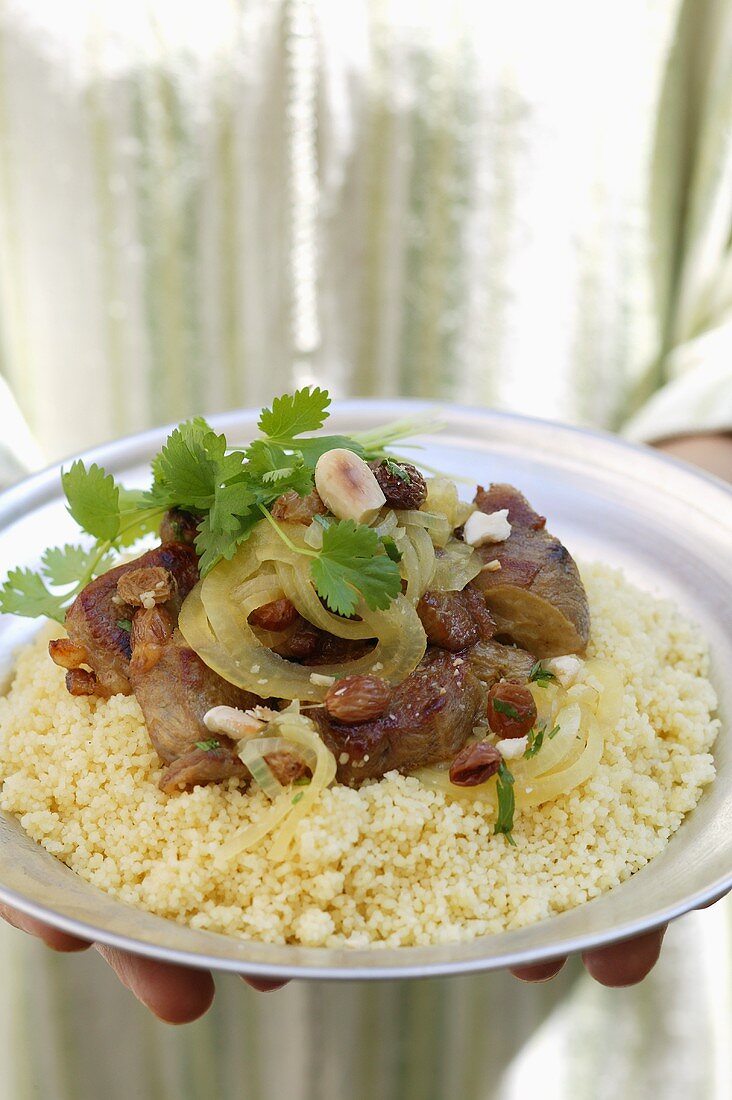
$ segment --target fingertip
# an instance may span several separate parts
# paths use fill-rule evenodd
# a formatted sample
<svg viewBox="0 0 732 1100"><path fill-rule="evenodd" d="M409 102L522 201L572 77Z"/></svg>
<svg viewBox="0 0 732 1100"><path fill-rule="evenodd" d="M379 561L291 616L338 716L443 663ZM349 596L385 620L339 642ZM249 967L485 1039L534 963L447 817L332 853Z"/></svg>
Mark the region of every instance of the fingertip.
<svg viewBox="0 0 732 1100"><path fill-rule="evenodd" d="M41 940L46 946L55 951L65 953L71 953L86 950L91 946L89 942L50 926L20 911L3 905L0 909L0 916L13 927L33 937Z"/></svg>
<svg viewBox="0 0 732 1100"><path fill-rule="evenodd" d="M510 968L510 973L519 980L532 983L541 983L549 981L557 975L562 969L566 961L566 957L562 957L555 960L551 960L546 962L524 967Z"/></svg>
<svg viewBox="0 0 732 1100"><path fill-rule="evenodd" d="M602 985L612 988L621 988L639 983L648 975L658 960L666 928L664 927L634 938L592 952L584 952L582 956L583 962L589 974Z"/></svg>
<svg viewBox="0 0 732 1100"><path fill-rule="evenodd" d="M243 981L256 991L261 992L272 992L280 989L289 984L287 980L267 980L247 977L246 975L241 975Z"/></svg>
<svg viewBox="0 0 732 1100"><path fill-rule="evenodd" d="M215 984L210 971L193 969L146 958L103 945L96 945L97 949L113 969L124 985L156 1016L163 1022L175 1025L190 1023L204 1015L211 1006L215 995Z"/></svg>

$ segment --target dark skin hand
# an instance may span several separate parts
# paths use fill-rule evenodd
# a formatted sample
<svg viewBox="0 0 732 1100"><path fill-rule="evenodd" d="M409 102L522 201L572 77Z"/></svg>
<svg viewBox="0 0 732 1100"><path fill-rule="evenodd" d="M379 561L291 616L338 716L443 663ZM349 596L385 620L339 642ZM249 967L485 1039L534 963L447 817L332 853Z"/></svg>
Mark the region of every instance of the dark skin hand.
<svg viewBox="0 0 732 1100"><path fill-rule="evenodd" d="M204 1015L211 1005L215 994L214 980L210 972L165 963L95 943L95 948L112 968L123 985L160 1020L173 1024L189 1023ZM657 962L666 930L665 925L643 935L582 954L582 961L589 975L602 985L613 988L633 985L643 980ZM684 436L657 444L663 452L696 465L732 482L732 435ZM62 952L82 951L90 947L90 943L52 928L5 905L0 905L0 916L13 926L41 940L51 949ZM516 977L526 982L545 982L554 977L564 966L567 958L563 957L548 962L510 970ZM266 992L281 988L286 982L268 982L241 976L256 991Z"/></svg>

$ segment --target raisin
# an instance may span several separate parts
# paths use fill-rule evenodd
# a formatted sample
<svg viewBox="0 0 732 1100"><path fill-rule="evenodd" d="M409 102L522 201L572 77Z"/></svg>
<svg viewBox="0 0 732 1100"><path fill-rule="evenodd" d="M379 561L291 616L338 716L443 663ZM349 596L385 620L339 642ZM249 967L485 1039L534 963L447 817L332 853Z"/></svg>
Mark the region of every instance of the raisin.
<svg viewBox="0 0 732 1100"><path fill-rule="evenodd" d="M387 506L398 509L418 509L424 502L427 496L427 486L424 477L412 464L398 463L391 460L371 461L369 465L385 497Z"/></svg>
<svg viewBox="0 0 732 1100"><path fill-rule="evenodd" d="M482 741L465 746L455 758L450 768L449 777L452 784L462 787L470 787L480 785L498 772L502 761L502 756L495 746L486 741Z"/></svg>
<svg viewBox="0 0 732 1100"><path fill-rule="evenodd" d="M391 689L385 681L379 678L370 676L350 676L342 679L331 687L325 697L325 709L330 718L343 723L356 724L376 719L382 716L386 710L391 698Z"/></svg>
<svg viewBox="0 0 732 1100"><path fill-rule="evenodd" d="M488 722L491 729L502 738L517 738L526 735L535 725L537 717L537 709L530 690L525 686L509 682L502 682L492 686L488 692L487 711Z"/></svg>

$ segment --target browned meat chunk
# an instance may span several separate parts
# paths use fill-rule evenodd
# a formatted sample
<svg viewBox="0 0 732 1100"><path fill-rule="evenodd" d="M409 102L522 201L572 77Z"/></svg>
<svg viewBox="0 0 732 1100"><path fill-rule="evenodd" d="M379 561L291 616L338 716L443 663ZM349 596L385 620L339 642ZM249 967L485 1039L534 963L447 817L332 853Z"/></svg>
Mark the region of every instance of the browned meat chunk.
<svg viewBox="0 0 732 1100"><path fill-rule="evenodd" d="M160 568L175 578L175 592L164 606L176 621L181 602L198 580L197 556L191 547L178 543L171 543L147 552L135 561L118 566L89 583L78 596L67 612L65 623L70 642L86 651L85 664L89 665L95 677L97 695L106 698L118 693L129 694L131 690L128 675L131 646L130 631L123 625L130 609L117 593L117 586L126 574L149 568Z"/></svg>
<svg viewBox="0 0 732 1100"><path fill-rule="evenodd" d="M487 514L507 508L512 530L506 542L479 547L478 552L486 563L496 559L502 567L495 571L483 570L473 583L482 590L497 627L496 633L509 638L540 658L584 651L589 638L590 618L587 598L575 562L561 542L545 530L545 520L535 512L520 492L509 484L494 484L487 490L479 488L474 499L479 509Z"/></svg>
<svg viewBox="0 0 732 1100"><path fill-rule="evenodd" d="M207 749L196 748L172 763L162 775L158 785L164 793L171 794L210 782L216 782L235 776L248 785L251 775L237 755L233 743L226 737L217 738L218 746ZM272 753L265 758L276 777L284 786L304 776L310 774L310 770L299 760L288 752Z"/></svg>
<svg viewBox="0 0 732 1100"><path fill-rule="evenodd" d="M275 520L310 525L314 515L326 515L328 510L316 490L302 497L292 490L285 493L276 500L272 506L271 513Z"/></svg>
<svg viewBox="0 0 732 1100"><path fill-rule="evenodd" d="M120 577L117 587L117 594L123 602L136 607L142 606L148 608L158 604L166 603L172 598L176 590L176 584L174 576L167 570L160 566L148 566L131 570Z"/></svg>
<svg viewBox="0 0 732 1100"><path fill-rule="evenodd" d="M453 758L467 740L484 702L484 694L467 661L440 649L430 649L414 672L393 690L389 706L383 717L365 723L347 724L330 720L324 710L312 709L309 713L318 724L321 735L338 762L337 781L356 787L367 779L378 778L393 769L408 773L428 764Z"/></svg>
<svg viewBox="0 0 732 1100"><path fill-rule="evenodd" d="M208 740L211 736L203 722L204 714L214 706L223 705L247 709L261 703L261 699L227 682L210 669L185 642L179 631L160 643L156 662L150 666L137 660L138 630L135 622L133 659L129 668L130 682L144 715L151 740L158 754L165 763L170 763L192 751L197 742ZM148 612L136 612L135 619Z"/></svg>
<svg viewBox="0 0 732 1100"><path fill-rule="evenodd" d="M502 679L509 679L521 682L526 681L536 660L533 655L518 647L502 644L494 641L477 644L466 656L472 670L481 682L488 687Z"/></svg>
<svg viewBox="0 0 732 1100"><path fill-rule="evenodd" d="M220 781L235 776L245 780L249 778L249 772L238 757L228 739L222 738L218 747L210 749L196 748L178 758L166 768L159 782L160 789L167 794L174 794L185 789L190 789L197 785Z"/></svg>
<svg viewBox="0 0 732 1100"><path fill-rule="evenodd" d="M462 591L452 592L426 592L417 605L417 611L430 643L455 653L474 645L481 640L489 640L495 632L495 624L487 608L484 596L479 590L469 587Z"/></svg>
<svg viewBox="0 0 732 1100"><path fill-rule="evenodd" d="M178 509L171 509L164 515L160 529L160 539L163 544L170 542L180 542L190 545L194 545L197 529L202 516Z"/></svg>

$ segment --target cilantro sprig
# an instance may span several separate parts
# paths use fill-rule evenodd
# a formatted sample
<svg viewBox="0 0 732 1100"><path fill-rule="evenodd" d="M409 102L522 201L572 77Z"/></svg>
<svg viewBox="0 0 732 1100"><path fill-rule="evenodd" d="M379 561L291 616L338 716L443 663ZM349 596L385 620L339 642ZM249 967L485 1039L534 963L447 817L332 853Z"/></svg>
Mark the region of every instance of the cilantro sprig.
<svg viewBox="0 0 732 1100"><path fill-rule="evenodd" d="M163 515L174 508L192 514L197 521L196 548L202 577L223 559L230 559L265 517L287 538L269 511L275 500L288 491L304 497L314 489L314 469L320 455L335 447L351 450L365 459L392 460L391 444L433 424L419 421L401 421L356 437L308 434L320 431L327 418L331 397L320 387L308 387L277 398L259 415L260 436L243 449L235 449L200 416L182 423L172 431L152 463L152 486L147 490L127 490L100 466L76 460L61 476L69 513L93 542L89 545L70 544L45 551L38 570L12 569L0 590L0 611L33 617L46 616L63 623L66 609L91 579L109 569L120 550L155 532ZM324 532L322 550L295 549L312 558L311 575L318 594L337 614L352 615L362 599L370 609L385 609L400 592L399 551L391 538L381 538L370 528L350 522L331 523Z"/></svg>

